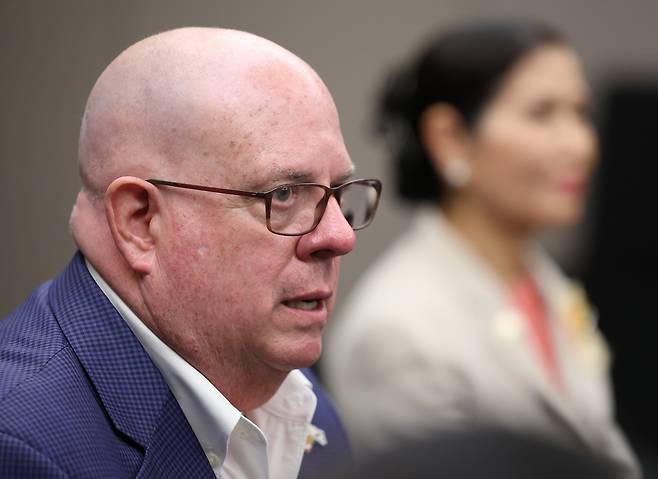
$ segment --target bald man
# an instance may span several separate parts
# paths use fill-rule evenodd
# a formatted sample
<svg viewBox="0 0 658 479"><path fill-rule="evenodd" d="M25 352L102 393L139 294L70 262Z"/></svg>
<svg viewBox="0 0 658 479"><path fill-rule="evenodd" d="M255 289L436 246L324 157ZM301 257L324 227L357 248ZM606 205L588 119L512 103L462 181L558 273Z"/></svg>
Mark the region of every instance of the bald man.
<svg viewBox="0 0 658 479"><path fill-rule="evenodd" d="M333 100L317 74L299 58L271 42L243 32L188 27L152 36L128 48L107 67L93 87L84 113L79 142L79 163L82 185L69 222L79 251L61 275L41 286L0 325L0 477L115 478L123 477L264 478L315 477L350 459L345 437L334 410L307 368L320 357L322 332L335 301L340 258L355 247L355 230L367 226L374 216L381 186L377 180L350 180L354 168L344 145Z"/></svg>

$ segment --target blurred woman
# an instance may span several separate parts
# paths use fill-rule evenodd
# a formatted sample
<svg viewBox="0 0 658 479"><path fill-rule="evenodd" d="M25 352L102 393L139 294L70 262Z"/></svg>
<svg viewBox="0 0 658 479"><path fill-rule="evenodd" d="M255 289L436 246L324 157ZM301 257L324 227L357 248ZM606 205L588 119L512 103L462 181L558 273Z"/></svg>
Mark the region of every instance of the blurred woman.
<svg viewBox="0 0 658 479"><path fill-rule="evenodd" d="M389 448L398 441L422 437L437 431L490 427L535 434L591 455L604 457L631 478L638 474L635 459L613 418L608 353L581 289L569 280L532 239L541 230L570 225L581 218L589 180L597 158L597 141L589 115L590 93L577 55L559 33L540 23L498 23L467 26L453 30L432 43L391 82L381 101L381 127L391 144L400 195L421 205L408 230L364 276L330 334L325 369L356 449L363 453Z"/></svg>

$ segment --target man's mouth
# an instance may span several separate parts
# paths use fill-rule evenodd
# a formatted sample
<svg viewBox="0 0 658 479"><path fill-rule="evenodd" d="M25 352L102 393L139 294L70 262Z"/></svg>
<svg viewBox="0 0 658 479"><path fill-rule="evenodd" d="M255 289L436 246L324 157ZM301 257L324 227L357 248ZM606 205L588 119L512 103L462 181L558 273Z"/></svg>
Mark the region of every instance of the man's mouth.
<svg viewBox="0 0 658 479"><path fill-rule="evenodd" d="M308 311L317 309L322 304L322 300L293 300L289 301L284 301L283 304L291 308L295 309L299 309Z"/></svg>

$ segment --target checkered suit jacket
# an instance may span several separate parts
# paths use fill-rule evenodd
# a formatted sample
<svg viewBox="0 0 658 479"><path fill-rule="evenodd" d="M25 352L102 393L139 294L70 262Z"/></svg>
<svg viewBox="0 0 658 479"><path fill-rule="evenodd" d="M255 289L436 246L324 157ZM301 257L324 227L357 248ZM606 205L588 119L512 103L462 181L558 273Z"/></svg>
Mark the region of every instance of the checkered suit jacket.
<svg viewBox="0 0 658 479"><path fill-rule="evenodd" d="M78 253L62 274L41 286L20 306L0 323L0 478L215 478L202 449L162 376L118 313L97 286L87 271L82 255ZM325 447L316 446L304 458L299 477L310 478L323 475L332 467L350 460L346 437L336 413L310 371L304 371L314 384L319 403L312 422L327 433L328 443Z"/></svg>

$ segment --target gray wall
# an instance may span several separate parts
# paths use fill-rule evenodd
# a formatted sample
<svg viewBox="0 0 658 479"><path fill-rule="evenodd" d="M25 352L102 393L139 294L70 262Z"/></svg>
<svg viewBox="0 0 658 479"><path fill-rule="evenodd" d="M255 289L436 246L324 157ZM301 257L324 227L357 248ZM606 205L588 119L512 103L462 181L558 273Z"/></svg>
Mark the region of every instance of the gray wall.
<svg viewBox="0 0 658 479"><path fill-rule="evenodd" d="M75 251L66 222L79 185L76 167L76 145L80 117L88 92L99 73L120 51L138 39L163 30L186 25L216 25L246 30L274 40L301 56L317 70L332 91L340 113L345 137L359 174L389 179L382 148L370 137L368 123L373 93L390 65L400 59L430 31L455 21L494 16L530 16L543 18L563 29L583 54L595 88L618 72L655 73L658 69L658 1L596 1L426 0L386 1L369 0L299 1L198 1L2 0L0 7L0 214L0 318L14 308L38 283L57 273ZM344 261L342 292L406 224L406 210L396 202L388 187L376 224L359 234L358 249Z"/></svg>

